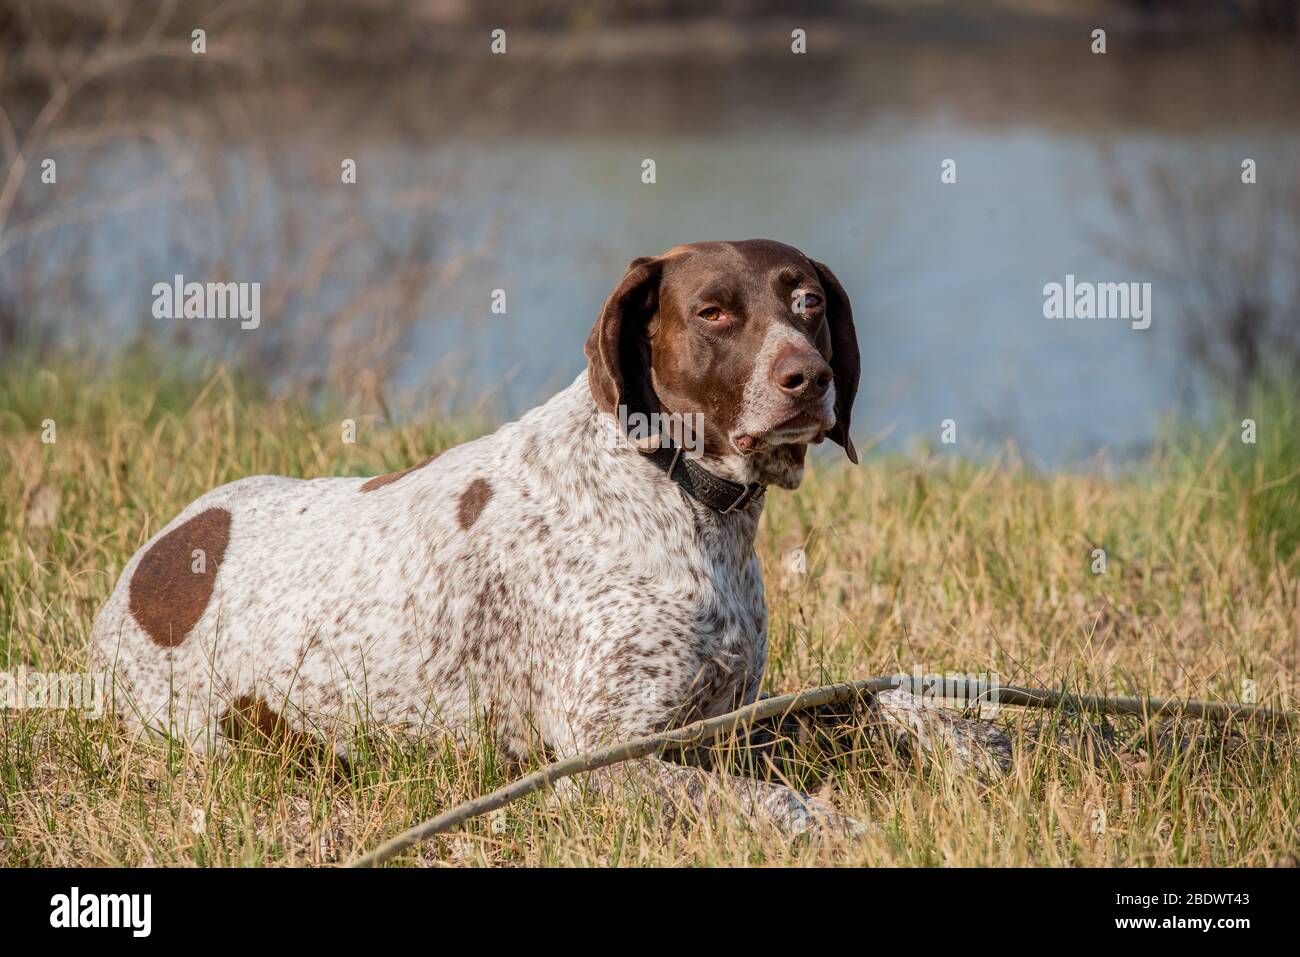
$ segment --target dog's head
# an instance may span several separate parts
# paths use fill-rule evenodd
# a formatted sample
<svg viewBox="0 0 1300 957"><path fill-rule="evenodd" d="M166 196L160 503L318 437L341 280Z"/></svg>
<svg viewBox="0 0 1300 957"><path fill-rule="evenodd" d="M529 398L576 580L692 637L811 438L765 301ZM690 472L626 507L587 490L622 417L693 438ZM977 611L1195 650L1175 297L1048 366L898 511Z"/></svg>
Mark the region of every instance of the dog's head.
<svg viewBox="0 0 1300 957"><path fill-rule="evenodd" d="M703 242L675 247L660 256L635 259L606 303L586 343L590 389L600 408L617 416L619 412L704 417L703 464L733 480L795 488L801 480L807 444L828 437L843 446L851 461L858 461L849 433L850 415L859 380L860 363L851 307L844 289L829 269L789 246L765 239L731 242Z"/></svg>

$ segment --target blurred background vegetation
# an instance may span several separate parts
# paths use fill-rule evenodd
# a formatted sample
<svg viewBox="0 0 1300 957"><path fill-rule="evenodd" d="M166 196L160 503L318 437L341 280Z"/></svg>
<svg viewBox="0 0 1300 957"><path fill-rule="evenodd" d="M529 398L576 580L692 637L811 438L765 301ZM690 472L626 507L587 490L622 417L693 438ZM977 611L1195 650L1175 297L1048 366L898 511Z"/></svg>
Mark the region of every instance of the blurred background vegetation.
<svg viewBox="0 0 1300 957"><path fill-rule="evenodd" d="M1090 471L1151 464L1174 443L1240 473L1244 489L1264 485L1255 522L1286 522L1296 500L1294 423L1300 341L1300 3L1096 0L725 2L708 6L657 0L588 3L355 0L125 3L0 0L0 372L8 379L0 432L30 428L46 416L26 392L42 369L140 386L183 405L217 367L268 396L293 395L378 425L429 411L488 422L528 408L578 373L584 332L628 260L686 240L763 235L788 241L833 265L854 299L865 355L857 443L898 452L932 440L942 418L960 422L959 454L983 458L1010 442L1036 467ZM1119 322L1051 323L1041 317L1041 287L1072 273L1082 280L1152 282L1155 320L1146 333ZM247 333L226 322L154 320L151 286L179 274L190 280L261 282L262 326ZM1268 448L1218 444L1247 416L1277 440ZM939 183L939 161L957 159L958 184ZM491 55L489 31L507 30L508 55ZM489 313L492 289L509 293L507 316ZM642 158L657 159L658 183L639 182ZM57 185L40 182L42 159L57 160ZM357 160L357 184L340 183L342 159ZM789 52L794 28L808 33L806 56ZM1093 54L1091 31L1107 30L1107 54ZM1240 182L1245 157L1257 162L1258 183ZM192 53L192 30L206 31L206 54Z"/></svg>

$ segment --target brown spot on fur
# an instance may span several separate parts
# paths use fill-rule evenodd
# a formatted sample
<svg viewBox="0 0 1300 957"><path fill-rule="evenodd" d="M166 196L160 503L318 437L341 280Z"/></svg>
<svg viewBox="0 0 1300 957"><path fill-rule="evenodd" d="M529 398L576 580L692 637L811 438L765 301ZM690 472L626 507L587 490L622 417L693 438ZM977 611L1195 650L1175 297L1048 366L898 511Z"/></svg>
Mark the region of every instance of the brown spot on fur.
<svg viewBox="0 0 1300 957"><path fill-rule="evenodd" d="M278 748L282 743L299 751L321 765L331 764L335 780L344 781L349 771L348 762L343 757L332 754L320 739L311 734L294 729L283 716L268 706L263 698L243 695L233 701L219 718L219 729L226 738L246 745Z"/></svg>
<svg viewBox="0 0 1300 957"><path fill-rule="evenodd" d="M435 454L414 465L401 470L385 474L371 478L361 486L361 493L370 492L399 480L411 473L426 466L436 458Z"/></svg>
<svg viewBox="0 0 1300 957"><path fill-rule="evenodd" d="M260 737L266 743L294 733L282 716L269 707L263 699L244 694L232 702L220 717L221 733L228 738L242 741L255 740Z"/></svg>
<svg viewBox="0 0 1300 957"><path fill-rule="evenodd" d="M457 514L458 521L461 528L467 530L473 525L492 496L493 492L491 485L485 480L477 477L460 496Z"/></svg>
<svg viewBox="0 0 1300 957"><path fill-rule="evenodd" d="M129 583L129 610L135 620L154 642L163 647L175 647L183 641L205 610L211 597L217 572L229 542L231 515L226 509L212 508L200 513L157 540L143 556ZM203 571L192 571L195 548L204 552Z"/></svg>

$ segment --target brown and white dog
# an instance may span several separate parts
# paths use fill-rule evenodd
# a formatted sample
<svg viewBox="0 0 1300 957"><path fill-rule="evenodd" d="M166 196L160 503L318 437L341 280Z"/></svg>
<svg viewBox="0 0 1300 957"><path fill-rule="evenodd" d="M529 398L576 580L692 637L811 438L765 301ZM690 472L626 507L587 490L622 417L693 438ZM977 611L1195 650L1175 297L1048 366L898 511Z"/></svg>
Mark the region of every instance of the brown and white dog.
<svg viewBox="0 0 1300 957"><path fill-rule="evenodd" d="M508 754L569 753L729 710L758 697L767 651L767 615L754 538L766 485L798 486L808 444L830 437L856 462L848 422L859 379L859 354L849 299L829 268L778 242L752 241L694 243L634 261L604 306L586 345L588 368L564 391L498 431L395 473L368 479L251 477L214 489L191 504L131 559L94 625L91 650L97 666L114 672L120 713L132 725L178 735L199 748L233 735L239 720L334 736L363 719L463 737L476 732L486 711ZM827 806L782 785L729 778L723 785L743 812L793 831L841 818ZM702 454L692 459L670 443L620 441L616 424L626 411L703 416ZM649 759L634 768L669 802L703 808L717 792L702 769Z"/></svg>

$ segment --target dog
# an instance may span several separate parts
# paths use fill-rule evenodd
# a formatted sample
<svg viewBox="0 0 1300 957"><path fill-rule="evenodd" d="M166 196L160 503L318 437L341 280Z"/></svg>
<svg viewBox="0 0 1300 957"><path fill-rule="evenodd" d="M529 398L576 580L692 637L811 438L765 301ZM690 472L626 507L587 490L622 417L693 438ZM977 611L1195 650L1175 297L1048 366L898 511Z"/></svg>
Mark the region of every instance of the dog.
<svg viewBox="0 0 1300 957"><path fill-rule="evenodd" d="M799 486L808 445L830 439L856 464L849 420L860 378L860 356L850 299L830 268L777 241L697 242L633 261L601 310L585 346L586 368L565 390L500 430L393 473L371 478L249 477L212 490L192 503L131 558L92 627L92 660L113 674L119 713L130 725L174 735L201 749L229 740L247 726L336 739L369 720L467 739L487 724L508 756L567 755L731 710L758 698L767 654L768 617L754 539L767 488ZM698 766L647 758L627 768L594 773L597 786L624 786L634 773L675 809L715 810L723 797L748 818L791 832L851 823L828 804L773 781L724 778ZM619 426L630 414L703 423L688 456L683 436L653 434L631 441Z"/></svg>

